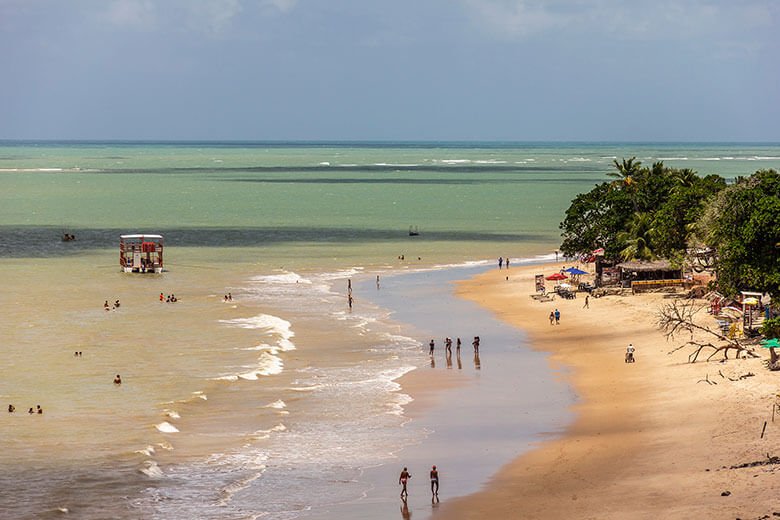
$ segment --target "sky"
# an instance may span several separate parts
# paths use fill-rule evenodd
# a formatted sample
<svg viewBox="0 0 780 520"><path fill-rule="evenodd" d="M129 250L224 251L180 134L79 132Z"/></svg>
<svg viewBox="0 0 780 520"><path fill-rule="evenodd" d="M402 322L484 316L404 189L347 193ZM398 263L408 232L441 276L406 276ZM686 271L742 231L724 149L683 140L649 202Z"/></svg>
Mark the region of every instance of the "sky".
<svg viewBox="0 0 780 520"><path fill-rule="evenodd" d="M235 0L0 0L0 139L251 140L598 141L780 141L780 0L771 0Z"/></svg>

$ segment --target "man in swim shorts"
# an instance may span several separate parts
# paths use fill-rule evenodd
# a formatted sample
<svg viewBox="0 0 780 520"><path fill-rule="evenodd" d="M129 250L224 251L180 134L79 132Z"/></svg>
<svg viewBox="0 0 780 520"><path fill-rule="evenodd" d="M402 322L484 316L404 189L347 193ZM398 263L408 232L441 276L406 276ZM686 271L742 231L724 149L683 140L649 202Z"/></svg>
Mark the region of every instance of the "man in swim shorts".
<svg viewBox="0 0 780 520"><path fill-rule="evenodd" d="M431 488L432 496L438 496L439 482L438 472L435 464L430 472Z"/></svg>

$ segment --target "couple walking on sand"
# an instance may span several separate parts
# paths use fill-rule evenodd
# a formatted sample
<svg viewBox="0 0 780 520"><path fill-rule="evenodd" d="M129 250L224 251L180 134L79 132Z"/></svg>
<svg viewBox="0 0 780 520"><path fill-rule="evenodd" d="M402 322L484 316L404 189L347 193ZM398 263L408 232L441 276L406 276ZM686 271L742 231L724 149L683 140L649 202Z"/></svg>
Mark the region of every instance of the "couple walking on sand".
<svg viewBox="0 0 780 520"><path fill-rule="evenodd" d="M400 495L402 499L405 499L408 495L407 485L411 475L406 467L404 467L399 477L399 485L402 485L402 490ZM432 496L437 497L438 495L439 483L439 479L437 467L433 464L430 474L431 488Z"/></svg>

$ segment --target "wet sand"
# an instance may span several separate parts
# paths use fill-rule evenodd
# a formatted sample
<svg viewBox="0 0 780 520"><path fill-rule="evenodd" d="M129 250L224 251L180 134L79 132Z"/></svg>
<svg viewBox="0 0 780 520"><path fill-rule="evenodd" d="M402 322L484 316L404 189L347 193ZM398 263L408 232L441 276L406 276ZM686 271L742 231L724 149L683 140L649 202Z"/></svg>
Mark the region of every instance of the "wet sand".
<svg viewBox="0 0 780 520"><path fill-rule="evenodd" d="M780 509L780 500L774 488L780 481L780 465L766 465L737 469L730 466L767 459L767 455L778 455L780 417L772 423L772 411L778 388L778 374L768 372L759 359L687 364L687 351L668 352L690 338L669 342L654 325L657 308L666 301L662 294L591 298L587 309L582 298L541 303L532 299L534 274L557 272L561 264L512 269L506 281L506 271L491 271L460 284L458 294L494 312L501 319L525 330L534 349L551 353L553 366L570 366L569 381L580 398L573 408L576 419L561 437L544 443L502 468L479 493L442 504L437 516L448 519L504 518L543 519L580 518L616 519L635 518L768 518ZM625 348L630 341L636 348L637 363L624 363ZM561 325L549 325L548 315L556 306L561 312ZM760 438L764 421L768 421L765 436ZM713 320L703 311L701 321ZM738 379L749 372L756 376ZM718 384L707 384L706 377Z"/></svg>
<svg viewBox="0 0 780 520"><path fill-rule="evenodd" d="M338 504L306 515L305 519L360 518L429 518L454 497L474 493L505 464L521 453L529 450L545 436L559 434L572 419L568 411L572 396L561 375L550 369L546 354L530 351L520 330L496 320L493 315L470 302L454 296L454 281L466 278L479 270L455 269L383 278L382 290L371 298L393 312L392 318L413 328L424 352L431 337L436 343L433 365L429 362L399 379L403 392L415 398L404 410L416 429L429 433L396 453L396 461L366 470L359 480L370 484L366 496L346 504ZM459 364L454 343L451 366L445 356L443 339L446 335L463 340ZM399 498L398 476L405 465L410 470L409 497L405 504ZM439 501L432 500L428 471L436 464L440 474ZM475 359L472 344L473 335L480 335L480 357ZM360 294L364 286L358 285L355 293Z"/></svg>

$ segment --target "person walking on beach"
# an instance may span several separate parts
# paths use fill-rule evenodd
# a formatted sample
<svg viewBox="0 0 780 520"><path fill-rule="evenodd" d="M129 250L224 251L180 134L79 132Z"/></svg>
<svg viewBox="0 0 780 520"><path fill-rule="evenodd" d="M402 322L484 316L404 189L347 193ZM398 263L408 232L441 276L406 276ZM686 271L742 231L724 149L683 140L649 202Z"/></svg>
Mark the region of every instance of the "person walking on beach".
<svg viewBox="0 0 780 520"><path fill-rule="evenodd" d="M474 353L477 354L479 353L480 340L479 336L475 336L472 345L473 345Z"/></svg>
<svg viewBox="0 0 780 520"><path fill-rule="evenodd" d="M434 339L431 339L429 345L429 355L432 356L434 355L435 343Z"/></svg>
<svg viewBox="0 0 780 520"><path fill-rule="evenodd" d="M461 346L461 339L458 337L456 340L456 351L459 355L460 352Z"/></svg>
<svg viewBox="0 0 780 520"><path fill-rule="evenodd" d="M509 269L510 264L510 260L508 256L505 260L505 265L506 269Z"/></svg>
<svg viewBox="0 0 780 520"><path fill-rule="evenodd" d="M498 260L499 270L501 270L503 266L503 258L501 257L500 256Z"/></svg>
<svg viewBox="0 0 780 520"><path fill-rule="evenodd" d="M631 363L635 362L634 354L635 350L635 349L632 343L630 343L627 348L626 350L625 361L627 363Z"/></svg>
<svg viewBox="0 0 780 520"><path fill-rule="evenodd" d="M555 320L555 315L554 311L551 311L549 317L550 326L551 325L553 325Z"/></svg>
<svg viewBox="0 0 780 520"><path fill-rule="evenodd" d="M560 323L560 311L556 308L554 312L554 316L556 325L559 325Z"/></svg>
<svg viewBox="0 0 780 520"><path fill-rule="evenodd" d="M449 356L450 355L452 354L452 342L451 338L447 337L445 340L445 344L446 352Z"/></svg>
<svg viewBox="0 0 780 520"><path fill-rule="evenodd" d="M434 464L430 472L431 487L431 491L433 496L437 496L439 487L439 479L437 467Z"/></svg>
<svg viewBox="0 0 780 520"><path fill-rule="evenodd" d="M115 385L121 385L122 382L121 377L119 374L117 374L113 381Z"/></svg>
<svg viewBox="0 0 780 520"><path fill-rule="evenodd" d="M586 295L585 300L584 307L582 308L589 308L589 295Z"/></svg>
<svg viewBox="0 0 780 520"><path fill-rule="evenodd" d="M408 496L407 485L408 481L411 477L411 474L408 472L407 467L404 467L399 477L399 485L402 485L401 498L404 498Z"/></svg>

